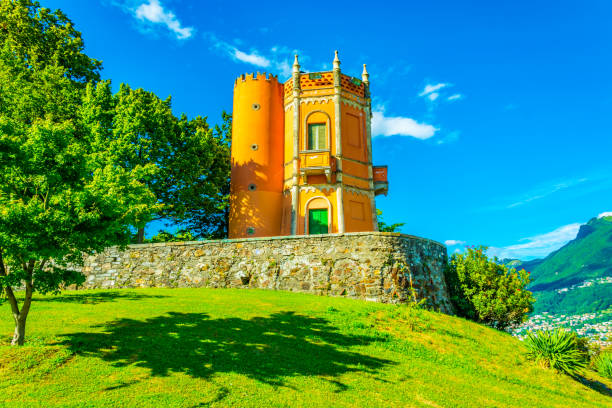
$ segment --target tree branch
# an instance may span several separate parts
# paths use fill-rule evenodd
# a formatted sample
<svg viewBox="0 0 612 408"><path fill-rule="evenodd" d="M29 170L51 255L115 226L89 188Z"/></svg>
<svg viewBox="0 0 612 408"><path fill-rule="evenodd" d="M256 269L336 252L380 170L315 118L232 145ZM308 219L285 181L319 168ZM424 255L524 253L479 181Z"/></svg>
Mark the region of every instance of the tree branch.
<svg viewBox="0 0 612 408"><path fill-rule="evenodd" d="M27 269L25 270L26 274L26 288L25 297L19 318L25 320L29 312L31 304L33 292L33 272L35 265L35 260L30 260L27 264Z"/></svg>
<svg viewBox="0 0 612 408"><path fill-rule="evenodd" d="M12 312L15 319L19 317L20 312L18 303L11 286L7 285L4 288L11 307ZM2 250L0 248L0 274L3 276L8 277L8 272L5 265L3 258Z"/></svg>

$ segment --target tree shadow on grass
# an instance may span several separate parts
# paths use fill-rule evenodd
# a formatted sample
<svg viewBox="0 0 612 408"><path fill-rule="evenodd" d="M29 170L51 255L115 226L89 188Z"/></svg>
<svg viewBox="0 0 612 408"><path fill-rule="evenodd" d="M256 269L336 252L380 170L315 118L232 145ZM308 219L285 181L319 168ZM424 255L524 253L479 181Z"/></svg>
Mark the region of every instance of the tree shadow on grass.
<svg viewBox="0 0 612 408"><path fill-rule="evenodd" d="M54 302L67 303L90 304L96 304L108 302L114 302L120 300L138 300L154 298L154 299L168 297L164 295L152 295L130 291L121 291L109 291L93 293L65 293L57 296L36 298L35 302Z"/></svg>
<svg viewBox="0 0 612 408"><path fill-rule="evenodd" d="M596 380L593 380L580 375L573 378L587 387L606 396L612 397L612 389L605 384Z"/></svg>
<svg viewBox="0 0 612 408"><path fill-rule="evenodd" d="M286 377L307 376L321 376L337 386L340 391L348 388L334 377L350 372L375 373L384 367L395 363L389 360L376 358L349 350L351 346L366 345L379 340L373 337L341 333L325 319L310 317L289 312L276 313L266 317L256 317L248 320L236 318L210 319L208 315L200 313L173 313L144 320L122 319L104 324L102 333L74 333L65 335L66 339L62 343L79 355L98 357L118 367L133 365L148 368L152 376L167 376L173 373L184 373L196 378L209 378L218 373L237 373L270 385L284 386Z"/></svg>

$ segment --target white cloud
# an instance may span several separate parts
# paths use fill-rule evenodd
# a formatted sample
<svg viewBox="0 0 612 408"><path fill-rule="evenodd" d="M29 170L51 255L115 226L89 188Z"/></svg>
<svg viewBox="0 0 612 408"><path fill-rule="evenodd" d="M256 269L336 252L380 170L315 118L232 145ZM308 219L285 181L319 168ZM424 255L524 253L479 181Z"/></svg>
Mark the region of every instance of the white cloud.
<svg viewBox="0 0 612 408"><path fill-rule="evenodd" d="M384 110L380 108L372 112L372 132L373 136L391 136L393 135L408 136L423 140L431 138L439 129L429 124L424 123L420 123L411 118L405 117L388 117L384 115Z"/></svg>
<svg viewBox="0 0 612 408"><path fill-rule="evenodd" d="M427 97L430 101L434 101L439 97L439 93L435 92L433 92L429 94L428 93Z"/></svg>
<svg viewBox="0 0 612 408"><path fill-rule="evenodd" d="M467 242L459 240L458 240L448 240L444 241L444 244L448 246L463 245Z"/></svg>
<svg viewBox="0 0 612 408"><path fill-rule="evenodd" d="M266 68L270 66L270 61L266 58L254 52L250 53L251 54L244 52L234 47L233 52L233 57L238 60L247 63L257 66Z"/></svg>
<svg viewBox="0 0 612 408"><path fill-rule="evenodd" d="M462 98L462 95L460 94L454 94L450 96L446 99L449 101L457 100Z"/></svg>
<svg viewBox="0 0 612 408"><path fill-rule="evenodd" d="M612 211L608 212L604 212L600 214L599 214L597 218L599 219L605 217L612 217Z"/></svg>
<svg viewBox="0 0 612 408"><path fill-rule="evenodd" d="M164 9L159 0L148 0L148 3L143 3L131 11L138 20L155 24L161 24L165 26L176 35L177 39L186 39L191 37L195 31L193 27L183 27L181 23L172 11Z"/></svg>
<svg viewBox="0 0 612 408"><path fill-rule="evenodd" d="M580 227L581 223L573 223L558 228L550 232L530 237L524 238L520 240L526 242L504 247L490 247L488 251L488 255L496 256L502 259L507 258L520 259L524 260L534 258L544 257L564 245L571 240L575 238Z"/></svg>
<svg viewBox="0 0 612 408"><path fill-rule="evenodd" d="M218 38L214 35L209 33L206 37L211 41L213 47L219 50L224 54L234 60L263 68L269 68L273 74L278 74L284 77L290 76L292 71L292 66L289 60L298 51L288 49L287 47L279 46L274 46L270 48L269 55L264 55L264 53L252 48L248 52L238 48L235 44L240 44L243 42L237 39L233 41L233 44Z"/></svg>
<svg viewBox="0 0 612 408"><path fill-rule="evenodd" d="M429 94L439 90L449 85L450 84L444 83L440 83L433 85L431 84L427 84L424 89L419 95L420 96L425 96Z"/></svg>

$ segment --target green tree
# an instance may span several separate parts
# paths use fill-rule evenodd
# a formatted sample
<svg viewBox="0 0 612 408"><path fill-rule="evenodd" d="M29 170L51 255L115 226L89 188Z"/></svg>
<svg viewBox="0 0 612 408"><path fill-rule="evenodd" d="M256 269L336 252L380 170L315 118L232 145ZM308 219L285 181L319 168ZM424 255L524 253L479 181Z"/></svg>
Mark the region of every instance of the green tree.
<svg viewBox="0 0 612 408"><path fill-rule="evenodd" d="M81 36L62 13L41 8L37 3L25 0L0 0L0 287L10 305L15 325L12 345L24 344L26 324L34 292L58 291L63 286L81 282L84 276L72 266L82 263L82 254L101 250L109 246L129 243L130 226L145 222L150 216L156 197L138 180L145 176L146 169L129 169L114 161L107 149L90 142L95 128L82 120L81 103L86 81L98 79L100 63L84 55ZM24 297L22 301L14 294L17 288L24 288Z"/></svg>
<svg viewBox="0 0 612 408"><path fill-rule="evenodd" d="M452 301L458 314L467 318L502 330L511 325L525 321L526 315L532 311L534 299L531 292L525 289L529 282L529 276L525 270L517 271L499 263L497 258L489 259L486 254L487 247L481 246L477 248L468 248L465 254L453 254L445 271L446 280Z"/></svg>
<svg viewBox="0 0 612 408"><path fill-rule="evenodd" d="M398 229L405 225L405 223L397 223L388 225L383 221L382 216L383 212L379 209L376 209L377 218L378 222L378 230L381 232L399 232Z"/></svg>
<svg viewBox="0 0 612 408"><path fill-rule="evenodd" d="M229 182L229 145L224 130L229 117L224 113L224 126L211 129L203 116L189 119L183 114L179 119L172 114L171 99L162 100L152 93L141 89L132 90L128 85L122 84L118 93L112 96L109 80L87 87L84 105L84 120L94 128L96 143L100 146L109 146L113 156L130 169L139 169L146 175L141 181L149 186L157 198L158 205L153 219L168 220L193 230L200 237L222 237L226 228L223 215L226 206ZM144 242L144 225L139 225L137 242Z"/></svg>
<svg viewBox="0 0 612 408"><path fill-rule="evenodd" d="M192 189L188 189L181 202L187 204L183 208L182 218L177 219L200 238L227 238L229 215L230 163L230 151L232 116L224 111L222 115L223 123L215 126L212 132L205 130L204 126L199 126L197 121L191 125L192 133L190 140L194 140L198 147L194 152L199 158L196 168L200 171L189 181Z"/></svg>
<svg viewBox="0 0 612 408"><path fill-rule="evenodd" d="M30 73L38 72L40 69L51 66L61 69L65 76L71 83L84 85L89 82L99 80L100 74L101 62L88 56L83 52L84 44L80 33L76 30L71 20L60 10L51 11L50 9L41 7L38 2L30 0L0 0L0 43L4 51L8 51L19 61L33 69Z"/></svg>
<svg viewBox="0 0 612 408"><path fill-rule="evenodd" d="M139 171L142 176L140 181L146 184L156 196L160 205L156 208L156 218L162 217L164 209L162 197L167 187L163 181L165 164L172 154L171 150L173 139L178 132L177 121L171 110L171 99L162 100L153 93L140 89L133 90L127 84L121 84L119 91L116 95L112 94L110 81L103 81L95 85L88 84L83 104L83 120L94 128L93 138L94 144L101 150L106 147L113 159L129 170ZM138 225L138 242L143 242L145 223Z"/></svg>

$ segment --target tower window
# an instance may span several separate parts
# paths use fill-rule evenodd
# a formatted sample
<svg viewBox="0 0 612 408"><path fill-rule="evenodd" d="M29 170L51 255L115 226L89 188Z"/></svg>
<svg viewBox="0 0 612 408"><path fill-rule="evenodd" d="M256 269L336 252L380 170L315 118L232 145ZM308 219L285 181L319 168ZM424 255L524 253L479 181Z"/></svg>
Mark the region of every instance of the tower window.
<svg viewBox="0 0 612 408"><path fill-rule="evenodd" d="M262 107L257 103L253 103L252 105L252 109L256 111L260 109Z"/></svg>
<svg viewBox="0 0 612 408"><path fill-rule="evenodd" d="M314 123L312 124L308 124L308 150L322 150L327 148L326 143L326 123Z"/></svg>

